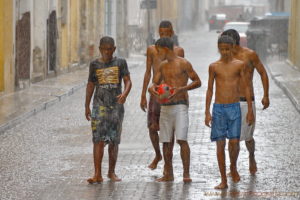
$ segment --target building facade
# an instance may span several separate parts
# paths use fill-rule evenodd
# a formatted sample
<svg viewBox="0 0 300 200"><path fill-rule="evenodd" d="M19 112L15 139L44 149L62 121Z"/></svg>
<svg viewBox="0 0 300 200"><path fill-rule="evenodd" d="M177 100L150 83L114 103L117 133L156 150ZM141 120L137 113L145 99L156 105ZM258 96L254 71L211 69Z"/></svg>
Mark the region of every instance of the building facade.
<svg viewBox="0 0 300 200"><path fill-rule="evenodd" d="M0 0L0 24L1 30L6 30L0 32L0 96L19 90L30 87L31 84L64 73L78 69L87 64L99 54L98 46L100 37L107 35L114 37L116 41L117 49L117 55L125 57L128 56L127 21L127 0Z"/></svg>
<svg viewBox="0 0 300 200"><path fill-rule="evenodd" d="M288 54L288 58L291 64L295 66L300 70L300 22L300 13L298 12L300 9L300 2L297 0L292 0L291 3L291 13L289 25L289 41Z"/></svg>

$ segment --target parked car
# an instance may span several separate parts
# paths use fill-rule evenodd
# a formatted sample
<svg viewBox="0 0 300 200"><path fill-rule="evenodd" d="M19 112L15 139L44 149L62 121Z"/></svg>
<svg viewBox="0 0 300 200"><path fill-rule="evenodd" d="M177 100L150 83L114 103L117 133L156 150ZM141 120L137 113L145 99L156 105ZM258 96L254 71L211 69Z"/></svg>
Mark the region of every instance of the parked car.
<svg viewBox="0 0 300 200"><path fill-rule="evenodd" d="M230 29L234 29L239 32L240 38L240 46L247 47L247 37L246 33L249 27L250 22L229 22L225 24L223 28L223 31Z"/></svg>
<svg viewBox="0 0 300 200"><path fill-rule="evenodd" d="M226 14L215 14L210 17L208 23L209 21L209 31L214 30L222 30L224 26L228 21L226 17Z"/></svg>

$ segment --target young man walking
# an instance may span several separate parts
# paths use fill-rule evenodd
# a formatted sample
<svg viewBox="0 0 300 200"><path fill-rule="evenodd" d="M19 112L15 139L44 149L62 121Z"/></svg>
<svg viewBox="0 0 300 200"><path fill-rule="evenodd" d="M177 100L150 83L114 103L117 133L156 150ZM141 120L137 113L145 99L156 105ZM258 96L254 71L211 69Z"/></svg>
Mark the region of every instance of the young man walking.
<svg viewBox="0 0 300 200"><path fill-rule="evenodd" d="M109 158L109 168L107 176L109 178L113 181L122 181L115 173L115 169L118 153L118 146L120 142L121 133L124 114L124 104L129 93L132 85L126 60L115 57L113 57L113 54L116 49L113 38L106 36L101 38L99 48L101 57L91 62L89 70L89 76L86 91L85 114L87 120L92 122L91 123L93 138L93 144L94 166L95 172L93 177L87 180L88 183L98 183L103 181L101 168L105 145L108 144ZM94 94L93 105L92 113L90 107L90 103L93 94ZM124 89L122 92L122 80L124 84Z"/></svg>
<svg viewBox="0 0 300 200"><path fill-rule="evenodd" d="M205 124L211 128L211 141L216 141L217 151L217 157L221 179L221 183L214 188L217 189L224 189L228 187L227 183L225 159L225 152L226 138L229 139L229 145L230 169L232 177L234 182L238 182L240 179L237 169L236 164L239 152L239 143L241 128L241 118L239 88L240 81L245 85L245 96L248 104L247 123L252 124L254 119L250 94L249 83L246 76L246 67L244 62L233 58L232 54L232 50L234 42L232 38L228 36L221 36L218 40L218 47L221 58L209 66L209 76L206 97ZM214 82L216 83L215 100L213 105L212 116L210 112L210 108L213 92Z"/></svg>

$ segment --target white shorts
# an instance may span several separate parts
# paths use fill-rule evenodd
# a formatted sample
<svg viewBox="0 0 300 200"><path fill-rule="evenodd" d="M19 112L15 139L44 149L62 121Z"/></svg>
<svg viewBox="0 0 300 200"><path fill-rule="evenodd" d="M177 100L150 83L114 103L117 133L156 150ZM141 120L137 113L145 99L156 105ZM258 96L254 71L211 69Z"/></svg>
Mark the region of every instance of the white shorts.
<svg viewBox="0 0 300 200"><path fill-rule="evenodd" d="M187 141L187 137L189 124L188 111L188 106L184 104L177 104L179 105L175 105L161 106L160 118L159 122L160 126L160 131L159 138L160 142L164 143L165 142L171 142L174 133L176 137L176 140L182 140Z"/></svg>
<svg viewBox="0 0 300 200"><path fill-rule="evenodd" d="M242 123L241 130L240 141L248 141L252 139L253 139L253 135L255 127L256 115L256 110L255 103L253 100L252 103L253 112L255 119L255 120L252 125L249 126L247 123L246 118L248 110L248 105L246 101L240 101L241 112L242 118Z"/></svg>

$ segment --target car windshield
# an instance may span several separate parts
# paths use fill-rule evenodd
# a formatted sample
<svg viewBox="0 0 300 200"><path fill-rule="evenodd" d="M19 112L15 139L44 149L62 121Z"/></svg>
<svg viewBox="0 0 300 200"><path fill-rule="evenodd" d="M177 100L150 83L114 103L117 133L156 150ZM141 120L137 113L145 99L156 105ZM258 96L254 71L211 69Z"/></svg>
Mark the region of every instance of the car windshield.
<svg viewBox="0 0 300 200"><path fill-rule="evenodd" d="M246 33L246 32L248 28L248 24L233 24L227 23L226 25L225 23L224 30L233 29L234 29L240 33Z"/></svg>

